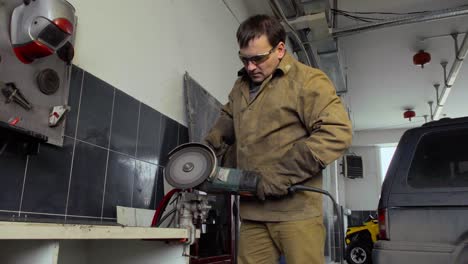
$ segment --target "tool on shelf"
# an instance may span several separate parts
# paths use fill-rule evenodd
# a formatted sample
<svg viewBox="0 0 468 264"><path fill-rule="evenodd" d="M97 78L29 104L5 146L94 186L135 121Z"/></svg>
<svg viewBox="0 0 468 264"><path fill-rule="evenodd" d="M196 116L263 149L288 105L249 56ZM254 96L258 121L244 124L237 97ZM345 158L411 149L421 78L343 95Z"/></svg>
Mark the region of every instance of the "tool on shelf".
<svg viewBox="0 0 468 264"><path fill-rule="evenodd" d="M70 110L70 106L66 105L58 105L60 106L56 106L52 107L48 122L49 127L53 127L57 126L62 119L65 114Z"/></svg>
<svg viewBox="0 0 468 264"><path fill-rule="evenodd" d="M14 83L6 83L0 82L0 85L2 93L5 97L6 99L5 103L9 103L14 102L21 106L23 108L28 111L32 109L32 105L15 85Z"/></svg>

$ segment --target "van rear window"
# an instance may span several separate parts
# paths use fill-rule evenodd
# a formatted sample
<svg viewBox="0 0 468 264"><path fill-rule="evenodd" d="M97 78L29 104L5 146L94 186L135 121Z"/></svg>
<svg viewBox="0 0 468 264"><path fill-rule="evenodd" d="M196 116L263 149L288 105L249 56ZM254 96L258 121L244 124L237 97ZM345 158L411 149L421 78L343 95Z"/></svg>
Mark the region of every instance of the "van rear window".
<svg viewBox="0 0 468 264"><path fill-rule="evenodd" d="M457 130L434 132L424 135L419 143L409 171L407 182L412 188L436 188L459 187L468 187L468 129L457 129Z"/></svg>

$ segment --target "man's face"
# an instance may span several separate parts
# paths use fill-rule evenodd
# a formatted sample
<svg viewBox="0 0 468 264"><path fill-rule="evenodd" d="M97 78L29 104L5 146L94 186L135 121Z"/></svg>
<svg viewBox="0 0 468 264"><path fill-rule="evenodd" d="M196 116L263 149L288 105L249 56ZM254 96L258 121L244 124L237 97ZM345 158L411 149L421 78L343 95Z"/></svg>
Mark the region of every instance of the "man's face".
<svg viewBox="0 0 468 264"><path fill-rule="evenodd" d="M264 34L258 38L252 39L249 43L247 47L241 48L239 52L239 56L249 76L254 83L261 83L272 74L277 67L280 61L283 57L285 53L285 46L283 42L281 42L273 48Z"/></svg>

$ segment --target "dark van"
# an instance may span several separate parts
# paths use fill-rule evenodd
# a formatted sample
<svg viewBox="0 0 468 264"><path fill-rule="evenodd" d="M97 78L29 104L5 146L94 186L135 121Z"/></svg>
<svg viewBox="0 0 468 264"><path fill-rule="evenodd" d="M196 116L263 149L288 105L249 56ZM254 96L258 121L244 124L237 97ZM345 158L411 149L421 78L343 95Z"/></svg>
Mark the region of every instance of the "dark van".
<svg viewBox="0 0 468 264"><path fill-rule="evenodd" d="M468 264L468 117L452 119L444 119L428 123L421 127L408 130L401 138L384 181L378 209L379 217L379 240L374 244L373 257L373 264L402 264L406 263L443 264Z"/></svg>

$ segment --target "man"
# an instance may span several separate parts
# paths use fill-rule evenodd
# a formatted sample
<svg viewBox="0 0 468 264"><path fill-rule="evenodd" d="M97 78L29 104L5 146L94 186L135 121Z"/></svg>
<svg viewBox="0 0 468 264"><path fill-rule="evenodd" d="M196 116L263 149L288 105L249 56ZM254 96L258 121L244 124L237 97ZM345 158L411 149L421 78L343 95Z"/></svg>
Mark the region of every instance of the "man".
<svg viewBox="0 0 468 264"><path fill-rule="evenodd" d="M260 178L257 188L257 198L241 198L240 207L241 223L238 263L244 264L278 263L279 255L285 255L287 264L302 263L310 264L324 263L324 243L325 235L322 212L322 198L320 194L303 192L288 195L288 189L291 185L298 184L322 188L322 171L326 165L339 158L351 143L351 126L346 112L331 82L322 71L303 65L286 52L285 45L286 34L280 23L267 15L258 15L249 18L241 24L237 32L237 38L240 49L239 56L244 66L229 96L229 101L222 109L220 117L205 139L218 155L228 154L228 147L233 145L237 168L259 172Z"/></svg>

